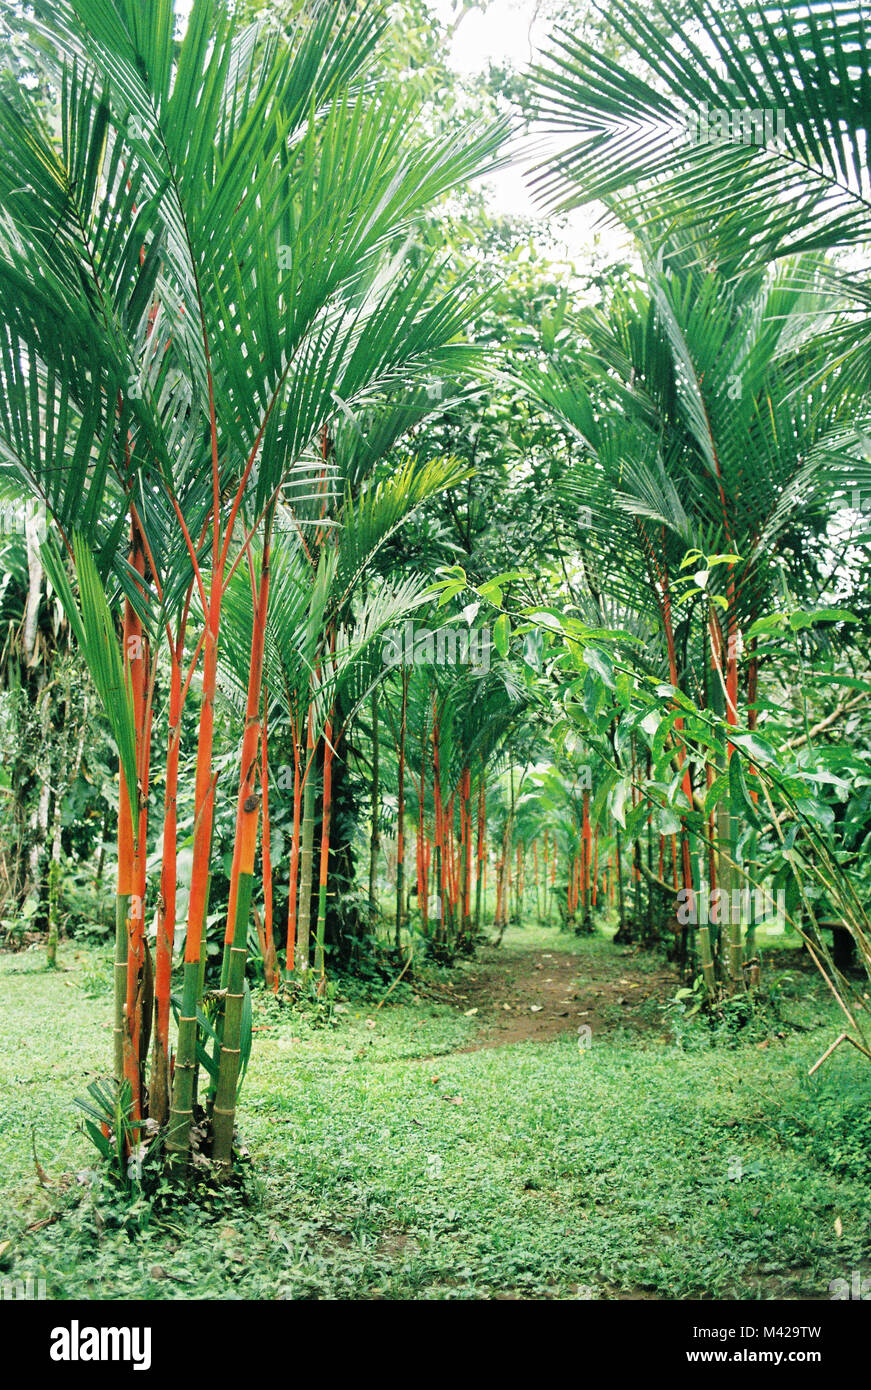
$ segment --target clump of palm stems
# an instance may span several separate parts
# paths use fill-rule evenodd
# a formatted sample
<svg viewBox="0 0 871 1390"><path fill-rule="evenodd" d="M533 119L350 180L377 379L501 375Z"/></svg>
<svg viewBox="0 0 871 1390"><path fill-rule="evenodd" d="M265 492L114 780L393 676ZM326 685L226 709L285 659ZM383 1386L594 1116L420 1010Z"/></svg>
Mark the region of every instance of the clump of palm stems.
<svg viewBox="0 0 871 1390"><path fill-rule="evenodd" d="M345 413L360 401L412 399L421 372L458 370L463 352L451 345L470 307L464 286L438 292L439 266L397 255L421 211L488 161L504 133L498 126L443 140L414 136L413 114L391 93L372 94L367 69L383 23L373 6L344 17L329 5L315 6L286 43L258 25L241 25L218 0L196 0L181 34L171 4L142 5L136 0L52 0L32 22L35 38L57 53L60 138L24 91L2 101L4 225L0 231L0 433L5 463L47 510L51 528L44 559L106 712L119 761L115 982L115 1076L131 1137L148 1120L163 1128L170 1164L186 1169L194 1123L206 1122L204 1150L221 1169L230 1170L246 1006L245 970L253 876L265 790L267 705L284 693L296 733L303 807L297 943L289 968L306 969L313 802L319 748L324 748L324 845L329 844L329 761L336 736L332 708L342 664L374 644L379 622L416 601L414 586L369 609L365 639L338 642L371 556L411 509L457 473L452 462L410 463L402 476L377 486L335 463L333 441ZM216 704L230 623L246 624L248 630L236 781L237 810L221 988L208 1010L203 981L216 804L229 793L215 762ZM173 981L178 905L178 806L193 800L192 856L178 996ZM303 617L304 637L293 653L271 654L270 607L274 571L281 600ZM185 711L198 701L193 791L178 783ZM147 893L147 854L161 844L160 894ZM323 929L319 918L314 968L323 974ZM154 774L163 783L162 814L155 815ZM169 1034L173 1003L178 1011L174 1055Z"/></svg>

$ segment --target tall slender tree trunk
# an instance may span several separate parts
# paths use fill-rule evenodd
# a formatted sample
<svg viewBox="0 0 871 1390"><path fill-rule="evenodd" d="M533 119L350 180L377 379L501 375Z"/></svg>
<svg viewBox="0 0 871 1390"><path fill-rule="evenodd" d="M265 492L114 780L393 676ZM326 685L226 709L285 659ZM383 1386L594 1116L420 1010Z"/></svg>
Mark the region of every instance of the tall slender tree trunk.
<svg viewBox="0 0 871 1390"><path fill-rule="evenodd" d="M195 806L193 855L182 988L169 1129L166 1146L170 1168L177 1171L185 1166L190 1149L190 1129L193 1116L194 1087L198 1028L197 1009L201 991L200 977L209 884L216 779L213 770L214 715L223 577L221 561L216 559L211 579L203 657L202 692L199 723L194 798Z"/></svg>
<svg viewBox="0 0 871 1390"><path fill-rule="evenodd" d="M404 917L404 899L405 877L404 869L405 849L404 825L405 819L405 774L408 696L410 672L409 668L403 666L401 676L402 688L398 755L398 809L397 832L397 866L395 932L395 948L398 952L401 947L401 933Z"/></svg>
<svg viewBox="0 0 871 1390"><path fill-rule="evenodd" d="M426 729L425 722L421 740L421 767L419 791L418 838L419 861L418 874L418 896L422 930L425 937L428 931L428 887L429 845L425 822L425 802L426 742Z"/></svg>
<svg viewBox="0 0 871 1390"><path fill-rule="evenodd" d="M482 903L486 832L486 799L485 770L482 762L478 799L477 835L476 856L476 895L475 918L475 932L476 936L480 935L482 919Z"/></svg>
<svg viewBox="0 0 871 1390"><path fill-rule="evenodd" d="M470 808L471 792L471 777L470 770L467 766L463 771L461 781L461 818L463 855L461 901L462 930L465 936L471 936L471 879L472 837Z"/></svg>
<svg viewBox="0 0 871 1390"><path fill-rule="evenodd" d="M622 940L626 935L626 924L622 870L621 841L620 833L618 829L615 833L615 877L617 894L618 916L618 933Z"/></svg>
<svg viewBox="0 0 871 1390"><path fill-rule="evenodd" d="M142 791L144 743L146 739L146 682L147 652L141 622L128 598L125 602L123 629L124 661L132 693L137 781L136 789L128 789L122 772L119 818L119 862L118 913L116 920L115 1006L116 1014L116 1068L120 1059L120 1074L130 1085L132 1120L141 1119L141 1074L139 1050L140 1030L136 1014L142 1002L138 995L138 986L144 974L144 846L141 841L146 815ZM144 576L145 558L138 530L134 523L131 527L130 566L137 575Z"/></svg>
<svg viewBox="0 0 871 1390"><path fill-rule="evenodd" d="M261 742L261 768L260 777L263 813L262 832L262 864L264 911L264 976L267 987L277 992L279 982L277 960L273 930L273 870L271 854L271 827L269 797L268 693L264 682Z"/></svg>
<svg viewBox="0 0 871 1390"><path fill-rule="evenodd" d="M594 831L593 854L592 884L591 899L593 909L597 906L598 865L599 845L599 825L597 824Z"/></svg>
<svg viewBox="0 0 871 1390"><path fill-rule="evenodd" d="M171 978L177 899L177 802L181 727L182 659L184 648L185 618L179 624L176 640L170 651L171 665L168 716L168 738L165 779L163 838L155 959L154 1037L149 1095L149 1111L151 1118L161 1125L166 1122L169 1111L169 1027L171 1004Z"/></svg>
<svg viewBox="0 0 871 1390"><path fill-rule="evenodd" d="M585 929L589 922L590 912L591 846L591 828L589 810L590 794L589 789L584 788L582 792L582 834L583 856L583 922Z"/></svg>
<svg viewBox="0 0 871 1390"><path fill-rule="evenodd" d="M62 846L62 816L63 798L60 792L60 776L56 780L48 884L48 936L46 952L47 965L52 968L56 967L59 936L60 887ZM81 769L86 732L88 727L89 699L85 694L82 719L76 745L76 750L72 768L67 779L70 789L75 786ZM71 730L71 701L69 679L67 674L64 703L64 733L59 750L59 771L64 770L69 746Z"/></svg>
<svg viewBox="0 0 871 1390"><path fill-rule="evenodd" d="M372 742L372 774L370 792L371 824L369 854L369 909L370 917L374 922L377 912L377 883L378 857L380 845L379 821L380 815L380 759L378 705L377 691L373 691L371 698Z"/></svg>
<svg viewBox="0 0 871 1390"><path fill-rule="evenodd" d="M222 980L225 990L217 1074L212 1113L212 1158L225 1172L231 1167L237 1084L240 1064L241 1027L244 996L248 930L253 887L258 825L261 797L257 794L258 755L261 736L261 706L263 690L263 669L269 586L270 525L267 517L261 562L259 586L253 612L245 729L243 735L233 856Z"/></svg>
<svg viewBox="0 0 871 1390"><path fill-rule="evenodd" d="M309 706L307 721L306 767L304 779L300 865L300 880L297 915L296 968L302 976L309 970L313 847L316 783L314 733L315 709L313 701Z"/></svg>
<svg viewBox="0 0 871 1390"><path fill-rule="evenodd" d="M315 941L315 970L320 991L325 980L325 948L326 906L328 882L332 806L332 771L334 754L333 737L333 710L331 709L325 725L324 738L322 816L319 873L318 910ZM331 656L335 650L335 628L330 633Z"/></svg>
<svg viewBox="0 0 871 1390"><path fill-rule="evenodd" d="M291 713L291 729L293 744L294 768L293 801L293 821L289 883L288 915L285 966L286 971L289 975L294 971L297 927L297 901L300 848L302 793L301 763L302 753L300 745L301 731L296 713Z"/></svg>
<svg viewBox="0 0 871 1390"><path fill-rule="evenodd" d="M441 793L441 779L439 749L439 727L436 691L433 695L433 727L432 736L433 748L434 835L436 886L440 905L438 936L441 941L446 941L446 903L444 853L444 820Z"/></svg>

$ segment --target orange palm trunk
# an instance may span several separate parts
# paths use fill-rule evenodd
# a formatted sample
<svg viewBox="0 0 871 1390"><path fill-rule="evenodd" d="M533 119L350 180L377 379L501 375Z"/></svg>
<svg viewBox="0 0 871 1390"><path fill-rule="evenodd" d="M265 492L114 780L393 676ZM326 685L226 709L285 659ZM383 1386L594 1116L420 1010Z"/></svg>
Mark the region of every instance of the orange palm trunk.
<svg viewBox="0 0 871 1390"><path fill-rule="evenodd" d="M486 819L486 789L484 771L482 767L478 798L477 819L476 874L476 927L480 928L481 907L483 891L483 884L482 875L485 867Z"/></svg>
<svg viewBox="0 0 871 1390"><path fill-rule="evenodd" d="M267 986L277 993L279 983L273 933L273 877L270 836L268 743L268 695L264 684L261 750L261 784L263 819L262 824L262 862L264 909L264 931L266 950L264 961L264 973Z"/></svg>
<svg viewBox="0 0 871 1390"><path fill-rule="evenodd" d="M293 823L289 880L289 896L285 968L288 973L292 973L295 965L296 923L301 821L302 785L301 774L301 756L299 740L300 732L296 716L291 714L291 729L293 744L294 769L293 810Z"/></svg>
<svg viewBox="0 0 871 1390"><path fill-rule="evenodd" d="M331 710L324 729L324 739L321 836L319 864L319 901L315 948L315 965L319 990L325 978L324 936L329 864L332 800L332 768L334 755L333 738L333 714Z"/></svg>
<svg viewBox="0 0 871 1390"><path fill-rule="evenodd" d="M446 852L444 832L444 816L442 804L439 747L439 731L437 697L433 692L433 728L432 732L434 783L433 789L434 801L434 844L436 856L437 876L437 889L441 904L440 931L444 934L446 927Z"/></svg>
<svg viewBox="0 0 871 1390"><path fill-rule="evenodd" d="M471 820L469 803L471 796L471 784L470 771L467 767L463 773L462 788L464 855L464 901L463 906L464 926L468 928L471 916L471 881L472 877L471 866L472 845Z"/></svg>
<svg viewBox="0 0 871 1390"><path fill-rule="evenodd" d="M591 892L592 890L592 904L595 908L597 902L598 857L599 841L599 827L597 823L594 836L593 862Z"/></svg>
<svg viewBox="0 0 871 1390"><path fill-rule="evenodd" d="M136 826L131 825L132 859L129 868L130 891L126 927L127 949L123 1044L123 1073L130 1086L132 1099L131 1114L134 1121L142 1117L142 1060L140 1053L146 949L144 927L146 873L145 862L147 827L147 792L149 772L151 705L148 670L148 645L139 619L129 600L125 600L124 626L125 655L132 693L136 748L138 814ZM130 565L141 577L145 572L145 557L138 530L133 526Z"/></svg>
<svg viewBox="0 0 871 1390"><path fill-rule="evenodd" d="M243 856L247 855L250 845L250 826L259 824L260 798L257 793L258 755L261 733L261 709L266 618L269 586L269 543L267 535L264 545L259 584L254 608L245 723L242 744L233 854L230 877L228 908L225 932L225 968L229 965L228 952L232 946L236 922L240 874L253 871L253 860L250 868L243 868Z"/></svg>
<svg viewBox="0 0 871 1390"><path fill-rule="evenodd" d="M429 849L425 829L425 790L426 744L425 731L422 740L421 768L419 788L418 841L418 902L423 932L426 936L428 925L428 867Z"/></svg>
<svg viewBox="0 0 871 1390"><path fill-rule="evenodd" d="M215 775L213 771L214 707L217 678L217 658L220 621L222 575L213 575L203 654L202 692L198 735L194 798L195 809L193 853L185 951L185 964L199 966L207 897L214 811Z"/></svg>
<svg viewBox="0 0 871 1390"><path fill-rule="evenodd" d="M589 813L589 789L584 789L582 795L582 827L583 849L583 899L585 916L588 909L590 896L591 852L591 827Z"/></svg>
<svg viewBox="0 0 871 1390"><path fill-rule="evenodd" d="M186 615L186 610L179 624L175 643L170 647L171 665L168 716L168 739L165 780L163 842L155 960L155 1033L149 1101L150 1116L162 1125L168 1116L169 1102L169 1026L171 999L171 978L177 898L177 807L182 701L182 661Z"/></svg>

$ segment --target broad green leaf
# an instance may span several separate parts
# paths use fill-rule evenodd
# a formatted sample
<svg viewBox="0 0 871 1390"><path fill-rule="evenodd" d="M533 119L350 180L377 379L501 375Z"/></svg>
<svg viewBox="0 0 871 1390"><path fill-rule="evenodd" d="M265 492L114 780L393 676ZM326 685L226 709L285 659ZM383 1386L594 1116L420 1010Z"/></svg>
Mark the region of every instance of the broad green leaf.
<svg viewBox="0 0 871 1390"><path fill-rule="evenodd" d="M586 646L583 652L583 661L591 670L595 672L610 689L614 689L615 685L612 661L608 656L594 647Z"/></svg>
<svg viewBox="0 0 871 1390"><path fill-rule="evenodd" d="M755 763L761 766L766 766L777 762L777 753L766 740L762 739L758 734L752 733L732 732L730 729L729 736L732 743L741 750Z"/></svg>
<svg viewBox="0 0 871 1390"><path fill-rule="evenodd" d="M501 614L494 625L493 634L493 641L499 655L504 658L508 654L511 629L510 619L507 614Z"/></svg>

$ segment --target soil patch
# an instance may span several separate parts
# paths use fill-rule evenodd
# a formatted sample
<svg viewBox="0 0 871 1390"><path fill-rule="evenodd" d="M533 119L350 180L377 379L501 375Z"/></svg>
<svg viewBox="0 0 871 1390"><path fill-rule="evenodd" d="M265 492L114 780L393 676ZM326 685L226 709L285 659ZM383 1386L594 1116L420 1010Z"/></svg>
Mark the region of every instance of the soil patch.
<svg viewBox="0 0 871 1390"><path fill-rule="evenodd" d="M438 996L468 1014L480 1017L480 1035L457 1051L465 1053L527 1041L544 1042L587 1025L593 1038L619 1028L664 1035L662 1013L654 1006L673 996L678 980L668 965L650 970L650 958L630 949L590 958L562 951L530 951L485 947L460 978L439 987Z"/></svg>

